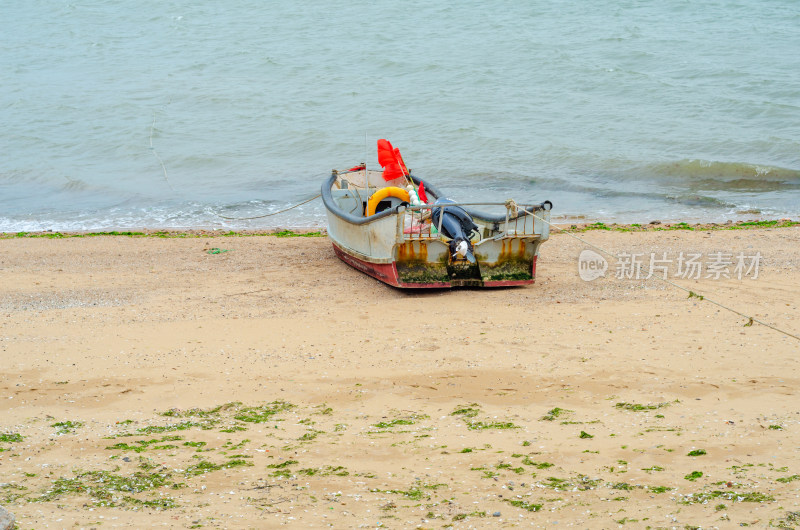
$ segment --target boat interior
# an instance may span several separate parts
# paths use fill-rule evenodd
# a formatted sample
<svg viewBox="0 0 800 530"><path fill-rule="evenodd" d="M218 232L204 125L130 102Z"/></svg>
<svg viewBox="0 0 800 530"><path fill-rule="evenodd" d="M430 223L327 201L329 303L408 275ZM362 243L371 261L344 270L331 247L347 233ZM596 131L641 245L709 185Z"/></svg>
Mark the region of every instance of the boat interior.
<svg viewBox="0 0 800 530"><path fill-rule="evenodd" d="M405 189L408 184L406 178L400 178L388 181L384 180L381 171L361 169L354 171L339 172L332 186L332 196L336 204L342 211L357 217L366 217L369 199L380 189L391 187ZM400 205L404 202L400 197L388 196L377 204L375 214Z"/></svg>
<svg viewBox="0 0 800 530"><path fill-rule="evenodd" d="M404 190L416 189L419 184L409 187L410 181L405 177L385 181L381 171L358 169L338 172L331 185L331 196L336 206L344 213L362 219L409 202L406 196L402 198L391 194L374 201L374 214L369 211L370 201L383 189ZM475 211L465 207L477 227L468 237L475 244L487 238L510 237L522 237L534 235L534 222L532 217L520 212L513 212L502 206L494 205L503 212L494 215ZM431 223L431 209L423 204L421 209L408 209L402 219L405 239L432 238L448 241L450 239ZM426 192L429 206L440 197L440 191L426 184Z"/></svg>

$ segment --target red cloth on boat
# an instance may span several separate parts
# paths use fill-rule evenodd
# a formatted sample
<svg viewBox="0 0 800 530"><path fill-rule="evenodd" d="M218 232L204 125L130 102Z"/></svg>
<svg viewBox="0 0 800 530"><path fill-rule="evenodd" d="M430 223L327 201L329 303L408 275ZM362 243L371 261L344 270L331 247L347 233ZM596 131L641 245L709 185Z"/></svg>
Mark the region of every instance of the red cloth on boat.
<svg viewBox="0 0 800 530"><path fill-rule="evenodd" d="M428 203L428 199L424 188L424 183L420 182L417 192L418 192L418 196L422 202L427 203Z"/></svg>
<svg viewBox="0 0 800 530"><path fill-rule="evenodd" d="M385 139L379 139L377 142L378 158L379 164L384 168L383 177L386 182L410 174L404 163L401 155L399 149L393 147L391 143Z"/></svg>

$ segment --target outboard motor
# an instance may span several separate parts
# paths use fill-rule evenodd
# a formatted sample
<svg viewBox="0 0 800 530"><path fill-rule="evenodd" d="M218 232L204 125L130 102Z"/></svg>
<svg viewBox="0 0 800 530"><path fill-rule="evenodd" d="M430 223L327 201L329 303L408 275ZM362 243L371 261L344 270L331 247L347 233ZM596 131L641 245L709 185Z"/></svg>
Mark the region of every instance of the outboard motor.
<svg viewBox="0 0 800 530"><path fill-rule="evenodd" d="M473 246L468 235L478 228L474 223L471 217L463 208L456 206L450 206L446 208L432 208L432 220L433 226L438 227L440 215L442 217L441 222L441 230L447 237L451 238L450 244L450 252L453 257L460 256L467 259L472 264L477 263L473 253ZM435 201L434 205L452 204L455 202L446 198L440 198Z"/></svg>

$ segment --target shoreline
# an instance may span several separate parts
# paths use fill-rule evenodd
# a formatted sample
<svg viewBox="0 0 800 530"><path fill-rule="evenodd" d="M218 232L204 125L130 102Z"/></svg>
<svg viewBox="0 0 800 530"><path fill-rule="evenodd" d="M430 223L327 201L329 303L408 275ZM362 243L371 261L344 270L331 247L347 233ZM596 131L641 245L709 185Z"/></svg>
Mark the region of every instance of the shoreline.
<svg viewBox="0 0 800 530"><path fill-rule="evenodd" d="M324 219L306 220L302 222L281 222L255 228L251 227L220 226L212 224L205 224L201 221L196 224L168 226L127 225L123 226L105 225L101 228L81 229L58 229L46 227L42 229L6 230L0 229L0 238L9 237L18 234L96 234L167 233L199 233L203 234L230 233L265 234L282 231L305 232L326 231L327 223ZM650 217L646 220L631 220L627 217L625 223L613 218L589 217L585 215L570 215L566 214L552 215L551 223L561 228L574 227L581 229L597 225L639 230L645 227L691 227L701 229L713 229L717 227L753 225L768 226L787 223L786 226L792 226L800 221L800 217L794 217L788 214L763 216L755 212L742 212L734 216L729 216L725 219L710 220L699 217L661 218L654 220Z"/></svg>
<svg viewBox="0 0 800 530"><path fill-rule="evenodd" d="M0 256L0 354L5 361L0 386L0 504L15 515L20 527L148 527L162 523L182 528L320 527L441 527L578 525L582 527L780 525L800 511L795 482L800 481L798 393L797 341L652 280L607 276L586 282L579 277L578 256L586 246L555 232L541 248L535 285L517 288L404 291L391 288L339 262L325 237L251 237L154 232L149 236L104 237L4 236ZM679 284L797 334L800 312L800 225L777 229L749 225L737 230L629 230L589 228L581 235L588 243L620 253L759 253L763 257L758 277L680 279Z"/></svg>
<svg viewBox="0 0 800 530"><path fill-rule="evenodd" d="M29 238L67 238L105 236L147 237L156 238L179 238L192 237L196 238L269 236L278 237L327 237L327 229L318 227L299 227L289 228L277 227L272 229L258 230L245 229L241 230L196 228L184 229L154 229L142 228L130 230L66 231L0 232L0 239ZM770 220L729 221L725 223L697 223L652 221L645 224L638 223L622 224L617 223L591 222L574 223L570 222L550 222L558 231L571 232L584 232L596 230L627 232L652 232L676 230L692 231L697 230L741 230L787 228L800 225L800 221L795 221L788 218Z"/></svg>

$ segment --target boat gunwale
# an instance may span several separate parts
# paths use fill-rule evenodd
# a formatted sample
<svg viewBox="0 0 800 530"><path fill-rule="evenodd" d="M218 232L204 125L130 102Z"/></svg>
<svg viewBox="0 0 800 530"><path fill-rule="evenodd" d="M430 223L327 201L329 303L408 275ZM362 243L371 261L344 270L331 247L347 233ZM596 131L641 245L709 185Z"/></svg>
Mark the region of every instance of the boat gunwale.
<svg viewBox="0 0 800 530"><path fill-rule="evenodd" d="M359 217L344 211L333 201L332 188L334 183L338 176L346 174L348 172L333 172L327 181L322 184L321 191L323 202L327 210L348 223L358 225L363 225L383 219L393 215L397 215L406 210L406 205L399 205L367 217ZM509 217L503 214L491 214L465 207L463 208L471 216L486 222L499 223L516 219L531 212L521 208L517 215ZM444 196L439 189L420 178L410 175L408 177L416 184L424 184L426 190L431 191L438 199ZM539 204L521 205L530 208L534 211L541 210L549 211L553 205L548 199Z"/></svg>

